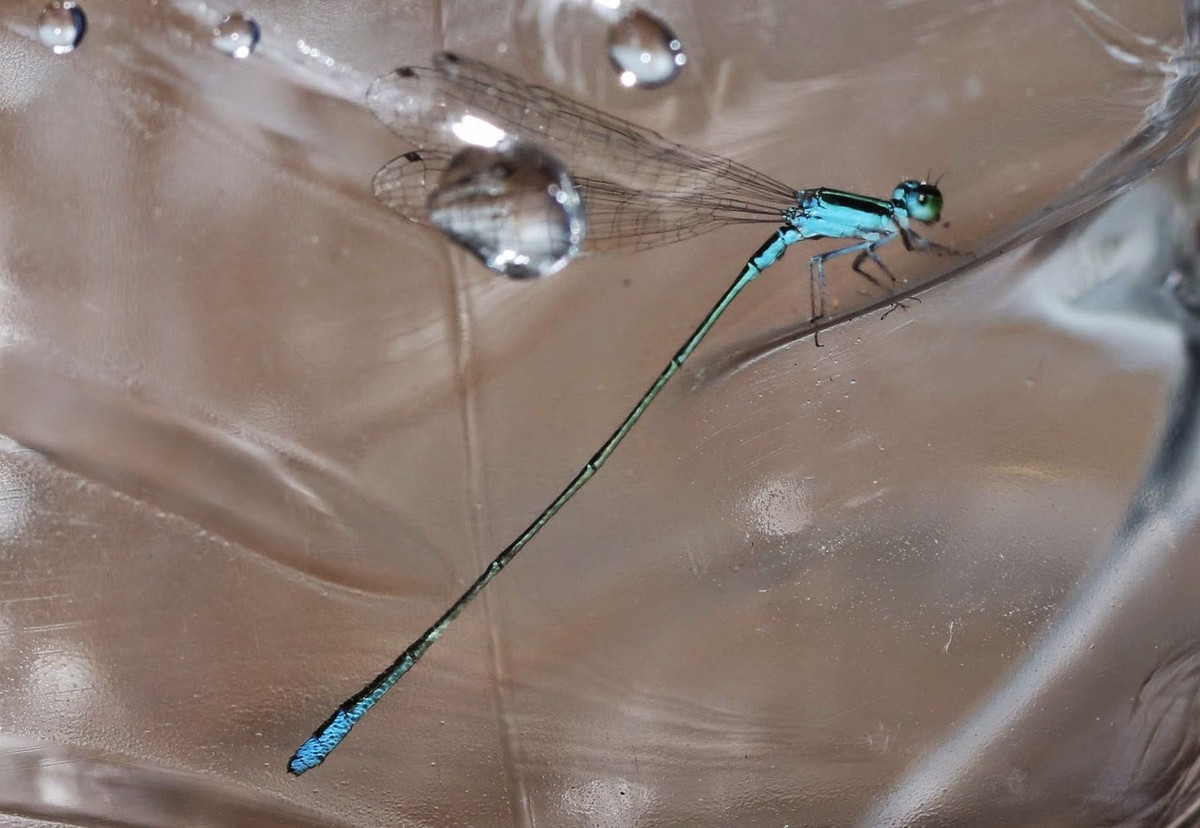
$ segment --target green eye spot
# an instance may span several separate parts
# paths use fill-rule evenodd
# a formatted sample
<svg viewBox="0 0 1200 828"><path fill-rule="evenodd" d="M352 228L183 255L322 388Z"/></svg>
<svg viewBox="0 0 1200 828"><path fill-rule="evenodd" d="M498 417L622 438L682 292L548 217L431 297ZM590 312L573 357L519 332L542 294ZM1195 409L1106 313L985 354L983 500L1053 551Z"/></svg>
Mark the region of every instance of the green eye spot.
<svg viewBox="0 0 1200 828"><path fill-rule="evenodd" d="M905 209L913 220L923 223L932 223L939 220L943 202L941 194L935 185L919 182L906 191L903 201Z"/></svg>
<svg viewBox="0 0 1200 828"><path fill-rule="evenodd" d="M902 210L911 219L918 222L930 224L939 221L943 202L942 195L936 184L915 180L906 180L899 183L893 192L891 201L898 210Z"/></svg>

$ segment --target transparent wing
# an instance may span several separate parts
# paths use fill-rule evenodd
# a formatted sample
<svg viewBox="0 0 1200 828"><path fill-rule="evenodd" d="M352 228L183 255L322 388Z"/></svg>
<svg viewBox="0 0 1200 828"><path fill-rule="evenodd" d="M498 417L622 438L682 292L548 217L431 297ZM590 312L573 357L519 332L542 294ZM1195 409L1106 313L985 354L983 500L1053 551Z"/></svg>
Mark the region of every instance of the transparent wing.
<svg viewBox="0 0 1200 828"><path fill-rule="evenodd" d="M479 62L440 52L430 68L404 67L374 81L368 94L368 106L387 127L420 148L385 165L374 177L375 194L386 206L409 218L426 224L425 205L450 157L464 145L459 135L464 124L483 122L516 139L538 145L562 160L581 189L587 209L588 229L585 251L631 250L659 246L699 235L732 223L780 222L781 211L795 204L795 191L780 182L726 158L689 149L646 130Z"/></svg>

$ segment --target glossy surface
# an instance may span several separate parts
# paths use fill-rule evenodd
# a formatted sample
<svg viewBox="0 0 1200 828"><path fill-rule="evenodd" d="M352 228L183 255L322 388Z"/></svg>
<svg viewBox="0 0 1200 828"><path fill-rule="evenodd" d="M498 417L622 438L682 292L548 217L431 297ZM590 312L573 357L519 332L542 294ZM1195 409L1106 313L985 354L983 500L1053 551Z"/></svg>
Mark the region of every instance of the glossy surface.
<svg viewBox="0 0 1200 828"><path fill-rule="evenodd" d="M370 79L446 46L579 94L612 82L601 27L595 53L578 52L545 3L539 41L530 5L447 3L436 20L426 3L256 6L265 37L247 61L231 61L211 47L212 19L188 7L116 1L91 8L87 40L65 61L36 39L36 7L0 6L14 80L0 91L0 137L12 162L0 198L0 403L3 583L0 587L0 720L6 756L25 770L4 792L9 813L86 823L80 808L158 808L186 791L229 813L251 799L260 823L428 824L846 825L886 812L989 817L1015 825L1090 825L1132 799L1149 702L1134 707L1144 678L1161 688L1195 623L1193 509L1157 511L1161 551L1129 570L1112 564L1129 503L1142 489L1186 361L1161 281L1188 273L1178 241L1192 235L1184 172L1083 232L1052 232L1073 210L1043 215L1093 164L1138 177L1142 168L1110 153L1138 134L1149 157L1171 145L1171 82L1189 65L1100 22L1078 3L822 3L656 4L689 47L688 71L650 100L613 86L587 100L778 177L882 194L901 177L946 171L947 242L977 250L1033 224L1045 240L985 263L881 321L875 313L823 334L823 349L795 339L809 304L801 260L790 256L750 288L609 466L424 664L354 747L298 781L281 764L327 709L440 609L586 459L762 239L755 228L731 229L672 250L580 262L549 282L507 284L375 203L370 176L404 148L361 103ZM1180 46L1178 5L1140 1L1103 7L1152 41ZM1059 663L1043 657L1079 605L1106 611ZM185 809L115 814L128 824L195 824ZM843 308L876 302L841 270L833 286ZM897 275L930 279L947 261L904 255ZM1094 590L1110 570L1141 591ZM342 631L373 625L381 632L348 648ZM781 31L805 49L768 48Z"/></svg>

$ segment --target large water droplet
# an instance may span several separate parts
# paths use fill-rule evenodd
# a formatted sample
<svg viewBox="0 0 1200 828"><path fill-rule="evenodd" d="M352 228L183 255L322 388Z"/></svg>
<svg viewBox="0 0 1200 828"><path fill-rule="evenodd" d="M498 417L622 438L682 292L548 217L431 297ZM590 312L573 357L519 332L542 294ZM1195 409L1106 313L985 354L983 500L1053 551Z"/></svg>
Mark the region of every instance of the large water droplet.
<svg viewBox="0 0 1200 828"><path fill-rule="evenodd" d="M213 29L213 46L222 53L238 59L247 58L257 45L261 34L260 28L255 20L239 12L227 15L221 23Z"/></svg>
<svg viewBox="0 0 1200 828"><path fill-rule="evenodd" d="M558 271L577 256L585 235L586 221L582 200L572 179L561 162L539 148L513 141L497 148L466 147L453 156L427 206L431 222L452 240L464 247L493 271L514 279L542 278Z"/></svg>
<svg viewBox="0 0 1200 828"><path fill-rule="evenodd" d="M656 88L672 81L686 62L682 43L662 20L639 8L623 16L610 27L608 34L608 52L611 62L618 71L621 84L628 87Z"/></svg>
<svg viewBox="0 0 1200 828"><path fill-rule="evenodd" d="M65 54L74 50L82 40L86 31L86 16L73 0L54 0L43 9L38 20L38 35L40 40L56 54Z"/></svg>

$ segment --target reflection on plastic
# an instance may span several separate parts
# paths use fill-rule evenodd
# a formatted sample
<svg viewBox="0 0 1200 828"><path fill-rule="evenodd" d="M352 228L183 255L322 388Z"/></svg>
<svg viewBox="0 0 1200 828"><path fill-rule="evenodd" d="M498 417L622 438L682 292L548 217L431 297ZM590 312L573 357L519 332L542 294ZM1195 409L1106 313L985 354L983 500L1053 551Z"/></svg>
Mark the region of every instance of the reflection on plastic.
<svg viewBox="0 0 1200 828"><path fill-rule="evenodd" d="M11 160L0 195L0 347L62 382L118 398L121 443L89 442L99 473L63 470L61 445L80 435L55 428L40 452L8 442L0 463L21 487L25 517L0 543L0 726L26 738L9 753L39 768L5 786L9 813L45 814L72 789L91 811L46 814L47 821L99 822L154 808L142 824L167 825L177 802L189 822L234 823L236 815L187 807L215 783L257 800L264 823L586 825L603 803L649 825L855 824L1020 663L1103 552L1151 455L1180 358L1172 347L1130 364L1117 302L1082 325L1092 292L1072 300L1075 325L1064 331L1021 280L1054 249L1061 222L1138 179L1191 135L1195 96L1156 60L1121 64L1079 25L1080 3L929 1L885 4L706 4L672 14L692 58L674 85L650 97L611 90L605 108L783 179L881 191L902 176L946 169L955 243L988 254L987 239L1050 235L934 291L908 313L866 317L830 332L823 350L794 344L808 305L803 268L788 259L756 286L641 425L619 460L438 653L346 753L297 783L281 772L280 759L338 696L429 618L594 445L761 238L753 229L728 228L665 251L577 262L573 276L530 285L491 279L377 206L366 183L380 164L408 149L361 107L370 77L450 43L532 79L613 87L601 26L591 54L558 25L509 32L515 5L483 1L466 6L278 4L256 58L236 65L210 48L212 17L194 20L175 3L104 4L104 23L68 61L52 54L33 31L37 9L10 4L3 29L13 70L0 93L0 136ZM1080 676L1089 693L1045 708L1055 736L964 781L963 791L993 823L1094 826L1081 811L1141 683L1195 626L1196 535L1181 536L1172 575L1139 572L1154 606L1127 619L1131 645L1100 654ZM279 462L296 451L345 485L356 512L319 487L348 539L293 550L321 562L323 577L221 531L220 520L115 485L150 408L169 423L202 424ZM1103 5L1173 54L1168 69L1188 68L1177 2ZM253 508L263 494L228 465L191 496ZM161 468L194 475L204 452L169 442L154 450ZM802 481L805 510L763 515L781 481ZM901 255L896 276L916 287L944 262ZM832 277L841 308L869 306L847 266ZM5 409L37 412L47 400L6 388ZM269 490L273 520L286 529L290 500ZM149 765L176 785L131 788ZM325 55L354 62L361 75L330 71ZM301 497L293 532L307 535L309 507ZM1124 51L1149 57L1160 51L1122 36ZM64 682L40 673L65 651ZM79 751L120 758L97 769ZM1149 139L1112 162L1131 135Z"/></svg>

